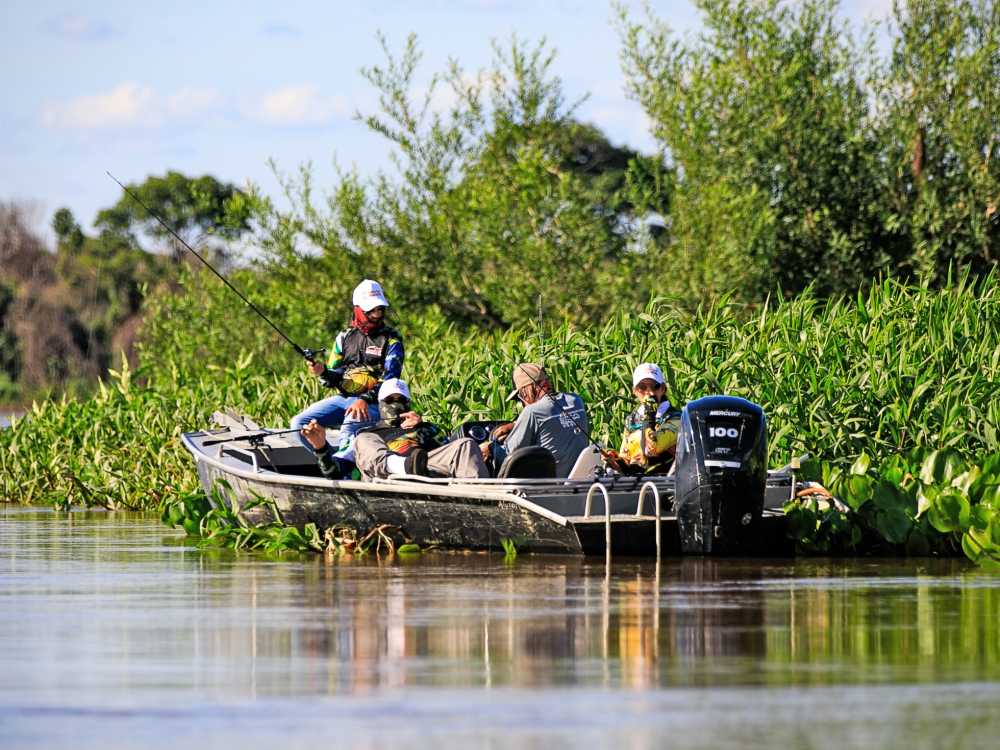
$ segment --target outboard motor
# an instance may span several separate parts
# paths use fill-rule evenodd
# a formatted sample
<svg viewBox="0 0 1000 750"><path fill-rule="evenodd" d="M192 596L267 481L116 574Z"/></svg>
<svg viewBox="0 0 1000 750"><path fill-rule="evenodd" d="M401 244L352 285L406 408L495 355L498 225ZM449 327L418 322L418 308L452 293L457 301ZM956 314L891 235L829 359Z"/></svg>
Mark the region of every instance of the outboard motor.
<svg viewBox="0 0 1000 750"><path fill-rule="evenodd" d="M744 399L722 396L710 396L688 403L682 413L677 445L675 469L675 511L677 516L683 552L689 554L741 556L755 554L758 548L767 474L767 433L765 415L760 407Z"/></svg>

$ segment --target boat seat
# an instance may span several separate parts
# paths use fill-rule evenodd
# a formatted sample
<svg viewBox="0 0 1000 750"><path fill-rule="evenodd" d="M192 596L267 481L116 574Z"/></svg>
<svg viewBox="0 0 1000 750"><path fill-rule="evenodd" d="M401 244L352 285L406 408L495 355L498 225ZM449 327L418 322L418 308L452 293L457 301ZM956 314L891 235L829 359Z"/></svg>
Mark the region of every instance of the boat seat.
<svg viewBox="0 0 1000 750"><path fill-rule="evenodd" d="M506 457L501 466L496 478L501 479L547 479L556 477L556 459L550 451L540 446L529 446L515 450Z"/></svg>
<svg viewBox="0 0 1000 750"><path fill-rule="evenodd" d="M567 477L569 479L573 479L590 478L592 470L597 467L602 465L601 455L599 446L592 444L582 450Z"/></svg>

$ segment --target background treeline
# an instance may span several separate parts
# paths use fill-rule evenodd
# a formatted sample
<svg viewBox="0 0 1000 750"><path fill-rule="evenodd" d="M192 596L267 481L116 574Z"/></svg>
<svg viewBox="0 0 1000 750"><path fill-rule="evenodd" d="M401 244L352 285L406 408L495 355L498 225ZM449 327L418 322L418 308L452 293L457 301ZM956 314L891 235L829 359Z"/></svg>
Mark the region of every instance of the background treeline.
<svg viewBox="0 0 1000 750"><path fill-rule="evenodd" d="M993 0L918 0L896 8L887 24L858 28L842 20L831 0L697 0L704 28L681 37L651 12L637 18L622 7L615 12L628 91L649 116L661 153L645 155L612 145L597 128L582 123L551 68L553 52L517 39L494 44L494 65L471 75L455 63L431 77L422 99L412 95L426 79L414 37L396 54L384 39L385 63L361 71L379 95L380 111L358 116L391 146L395 169L367 176L346 168L320 196L306 164L294 174L277 172L284 194L277 200L253 185L243 193L208 176L192 179L173 173L131 187L189 241L227 265L227 245L251 248L237 264L249 287L266 289L266 309L324 343L346 322L342 304L360 277L378 278L405 317L438 316L456 326L498 331L535 319L540 295L549 320L598 326L621 310L640 310L655 296L669 296L687 310L724 295L753 308L777 294L790 297L808 288L820 299L854 294L885 277L941 289L953 279L992 270L1000 236L1000 11ZM138 325L143 289L174 295L183 252L129 197L123 200L97 216L95 237L86 236L66 209L56 214L57 251L48 254L26 228L18 206L5 206L0 237L0 384L11 394L13 381L27 394L53 383L81 382L106 372L109 355L129 346ZM206 323L199 317L175 321L178 328ZM175 259L142 252L157 244Z"/></svg>

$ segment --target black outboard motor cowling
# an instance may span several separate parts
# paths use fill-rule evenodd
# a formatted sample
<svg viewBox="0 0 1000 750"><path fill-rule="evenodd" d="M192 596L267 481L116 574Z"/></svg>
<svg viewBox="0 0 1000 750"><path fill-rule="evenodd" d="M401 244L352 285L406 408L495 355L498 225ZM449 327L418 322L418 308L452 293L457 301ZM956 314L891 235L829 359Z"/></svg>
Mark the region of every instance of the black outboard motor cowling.
<svg viewBox="0 0 1000 750"><path fill-rule="evenodd" d="M684 553L729 556L753 555L758 552L767 473L767 432L765 415L760 407L744 399L722 396L711 396L691 402L683 409L677 445L675 471L675 508Z"/></svg>

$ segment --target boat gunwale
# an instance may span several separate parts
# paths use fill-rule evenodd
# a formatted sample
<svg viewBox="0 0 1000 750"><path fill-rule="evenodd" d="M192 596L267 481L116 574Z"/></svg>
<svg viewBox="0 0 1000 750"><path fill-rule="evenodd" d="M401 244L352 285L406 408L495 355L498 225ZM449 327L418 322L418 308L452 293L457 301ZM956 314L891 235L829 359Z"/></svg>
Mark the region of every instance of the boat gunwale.
<svg viewBox="0 0 1000 750"><path fill-rule="evenodd" d="M234 467L202 451L190 438L190 433L183 433L182 441L197 462L203 461L221 472L254 482L326 489L340 489L353 491L392 492L431 497L510 502L563 526L568 524L566 517L538 505L512 491L478 491L463 490L456 486L438 485L403 484L399 482L367 482L352 480L334 480L296 475L284 475L268 470L256 471Z"/></svg>

